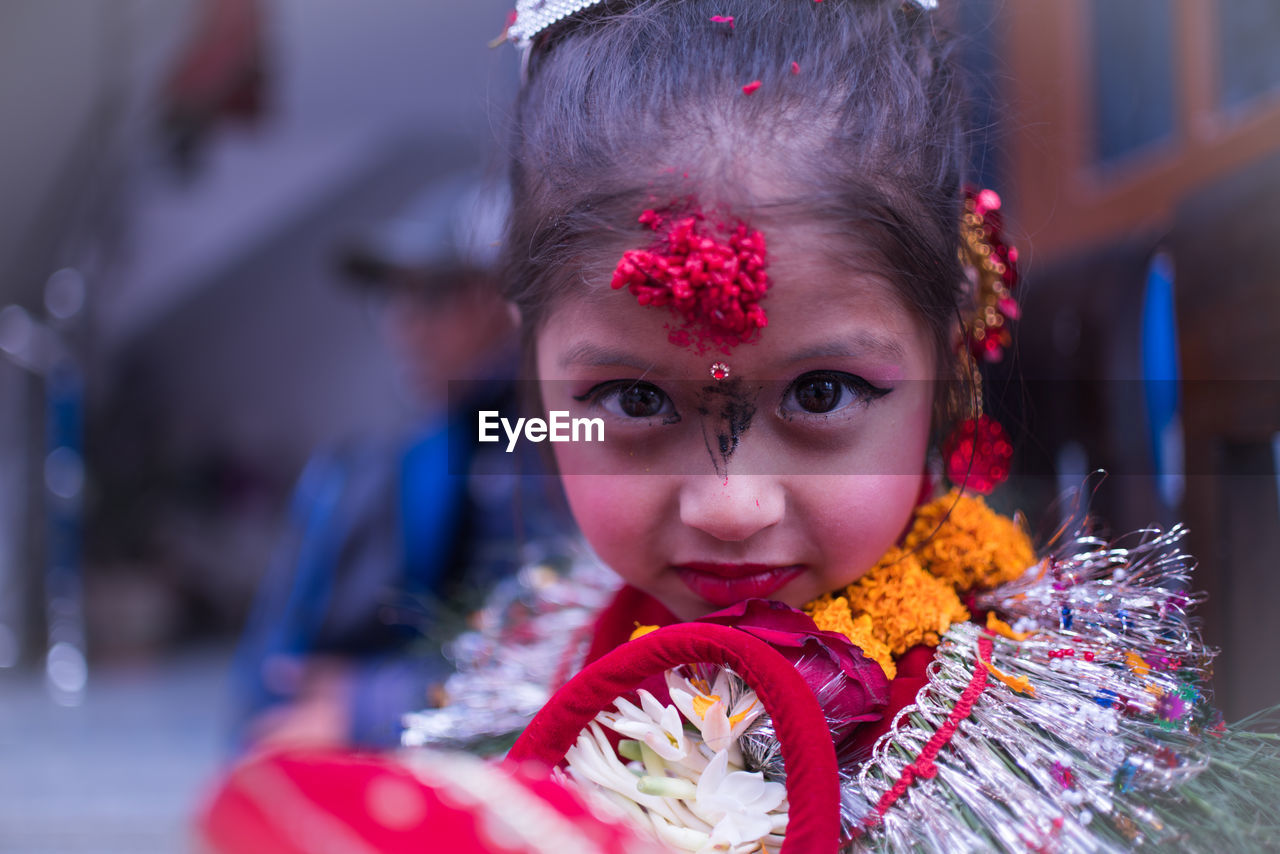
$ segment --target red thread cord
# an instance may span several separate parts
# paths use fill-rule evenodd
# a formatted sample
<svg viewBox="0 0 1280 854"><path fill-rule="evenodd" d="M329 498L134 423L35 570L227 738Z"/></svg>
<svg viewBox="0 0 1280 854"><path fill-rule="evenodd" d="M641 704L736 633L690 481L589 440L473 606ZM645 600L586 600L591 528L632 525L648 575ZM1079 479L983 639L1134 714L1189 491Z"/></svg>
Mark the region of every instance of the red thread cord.
<svg viewBox="0 0 1280 854"><path fill-rule="evenodd" d="M934 734L913 762L904 769L892 788L882 796L871 815L864 820L864 826L870 828L879 823L887 811L897 799L901 797L918 778L930 779L936 775L937 769L934 761L938 753L951 739L962 721L970 715L974 704L988 683L988 673L986 666L990 661L993 645L989 635L978 638L978 656L971 681L963 692L945 723Z"/></svg>

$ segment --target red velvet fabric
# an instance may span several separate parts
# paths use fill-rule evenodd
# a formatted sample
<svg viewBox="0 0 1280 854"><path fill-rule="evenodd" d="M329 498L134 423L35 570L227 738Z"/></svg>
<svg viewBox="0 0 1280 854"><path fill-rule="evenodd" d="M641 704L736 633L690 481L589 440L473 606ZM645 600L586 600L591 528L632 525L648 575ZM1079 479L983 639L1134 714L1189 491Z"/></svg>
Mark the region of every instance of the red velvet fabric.
<svg viewBox="0 0 1280 854"><path fill-rule="evenodd" d="M614 699L634 689L644 679L681 664L702 662L730 667L756 690L762 704L771 713L788 774L786 781L790 809L788 830L782 850L783 854L835 851L839 840L839 793L835 751L830 737L815 738L813 733L827 733L827 725L816 699L792 664L766 643L733 628L705 623L682 623L666 627L624 644L586 667L555 694L526 729L507 757L510 762L532 761L545 765L557 765L582 731L599 712L611 707Z"/></svg>
<svg viewBox="0 0 1280 854"><path fill-rule="evenodd" d="M627 584L620 590L597 618L591 643L584 664L590 664L629 640L631 635L638 626L649 625L666 626L679 622L678 618L655 598Z"/></svg>

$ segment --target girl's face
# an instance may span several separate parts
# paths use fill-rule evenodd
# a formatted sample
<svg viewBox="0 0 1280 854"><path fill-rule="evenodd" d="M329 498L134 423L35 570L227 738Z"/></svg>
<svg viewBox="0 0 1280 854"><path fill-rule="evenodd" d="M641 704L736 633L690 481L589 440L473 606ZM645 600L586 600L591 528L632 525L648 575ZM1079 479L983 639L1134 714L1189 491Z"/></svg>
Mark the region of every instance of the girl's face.
<svg viewBox="0 0 1280 854"><path fill-rule="evenodd" d="M762 303L770 321L754 343L700 355L668 341L678 319L665 308L643 307L628 292L609 290L607 274L584 293L559 303L537 336L537 363L545 408L604 420L604 443L572 442L553 445L573 514L594 549L625 581L654 596L682 619L692 619L750 597L774 598L797 607L866 573L903 532L922 490L934 395L935 357L928 331L899 302L884 279L837 266L793 228L769 234L770 291ZM714 361L728 364L731 377L716 382L709 372Z"/></svg>

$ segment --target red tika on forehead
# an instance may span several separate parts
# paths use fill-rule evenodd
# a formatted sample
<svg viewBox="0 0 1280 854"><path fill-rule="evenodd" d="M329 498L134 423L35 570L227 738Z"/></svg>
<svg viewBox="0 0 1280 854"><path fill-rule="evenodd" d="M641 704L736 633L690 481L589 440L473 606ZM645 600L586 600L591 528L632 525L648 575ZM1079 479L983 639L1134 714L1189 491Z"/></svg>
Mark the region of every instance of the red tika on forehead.
<svg viewBox="0 0 1280 854"><path fill-rule="evenodd" d="M682 327L671 331L670 341L679 346L694 346L699 354L713 347L727 353L732 347L750 340L767 325L766 311L758 304L768 290L765 235L738 223L725 240L707 233L700 216L688 215L669 220L655 210L645 210L638 220L666 236L658 248L626 251L614 271L611 284L614 289L628 288L642 306L668 307L684 321Z"/></svg>

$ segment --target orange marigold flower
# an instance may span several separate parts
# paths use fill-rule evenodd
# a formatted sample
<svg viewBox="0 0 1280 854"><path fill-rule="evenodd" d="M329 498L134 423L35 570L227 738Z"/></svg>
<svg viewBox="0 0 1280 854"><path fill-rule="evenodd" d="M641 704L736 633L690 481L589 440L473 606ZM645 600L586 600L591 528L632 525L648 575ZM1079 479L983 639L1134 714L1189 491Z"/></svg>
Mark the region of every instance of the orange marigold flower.
<svg viewBox="0 0 1280 854"><path fill-rule="evenodd" d="M904 548L915 551L921 565L932 575L947 582L960 592L989 587L1017 578L1035 562L1035 554L1029 537L1018 522L992 511L981 497L952 492L918 509L911 529L904 542Z"/></svg>
<svg viewBox="0 0 1280 854"><path fill-rule="evenodd" d="M916 555L896 547L890 550L876 567L842 591L833 601L846 600L851 619L864 616L869 617L873 637L897 656L919 643L935 646L952 622L968 620L969 615L951 585L925 572Z"/></svg>

